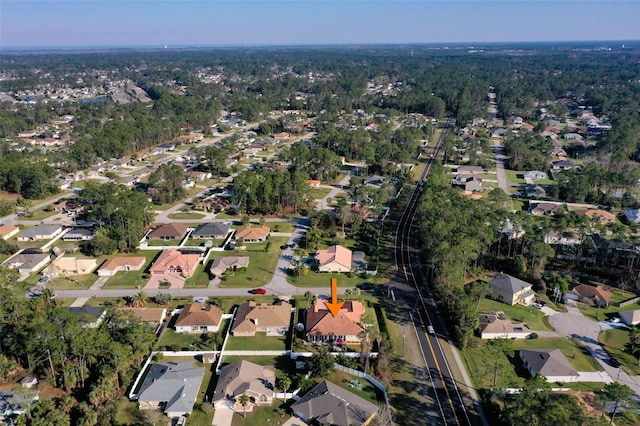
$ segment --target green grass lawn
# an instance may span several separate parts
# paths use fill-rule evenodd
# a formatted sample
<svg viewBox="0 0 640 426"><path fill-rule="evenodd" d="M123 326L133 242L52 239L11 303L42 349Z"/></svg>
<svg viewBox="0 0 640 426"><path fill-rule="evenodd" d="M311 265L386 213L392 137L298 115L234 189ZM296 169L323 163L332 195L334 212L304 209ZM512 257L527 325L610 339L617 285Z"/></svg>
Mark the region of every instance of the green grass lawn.
<svg viewBox="0 0 640 426"><path fill-rule="evenodd" d="M207 216L201 213L194 213L190 212L188 213L182 212L178 212L176 213L172 213L167 216L172 219L185 220L198 220L203 218Z"/></svg>
<svg viewBox="0 0 640 426"><path fill-rule="evenodd" d="M158 247L165 246L173 246L177 247L179 245L180 241L181 240L176 239L170 240L154 240L146 239L145 241L149 247L150 246Z"/></svg>
<svg viewBox="0 0 640 426"><path fill-rule="evenodd" d="M272 232L276 232L289 233L293 232L294 228L295 228L296 224L289 222L272 222L268 223L265 223L265 225L270 227Z"/></svg>
<svg viewBox="0 0 640 426"><path fill-rule="evenodd" d="M514 170L505 169L505 175L508 182L509 186L516 187L525 183L524 179L518 176L522 176L523 172L514 171Z"/></svg>
<svg viewBox="0 0 640 426"><path fill-rule="evenodd" d="M190 278L185 281L184 288L204 288L208 287L209 283L209 278L208 267L210 264L208 261L208 266L206 265L199 264L195 272Z"/></svg>
<svg viewBox="0 0 640 426"><path fill-rule="evenodd" d="M333 370L326 378L317 378L316 381L319 382L326 379L350 392L355 394L374 404L378 404L378 391L371 383L364 379L353 376L349 373L337 370ZM349 386L349 382L354 379L358 380L363 385L362 389L353 388Z"/></svg>
<svg viewBox="0 0 640 426"><path fill-rule="evenodd" d="M43 207L45 208L38 209L33 211L32 212L31 216L27 218L28 220L41 221L54 215L58 214L60 212L52 211L54 210L46 211L47 207Z"/></svg>
<svg viewBox="0 0 640 426"><path fill-rule="evenodd" d="M276 398L271 406L259 407L255 407L252 412L247 412L245 417L242 411L233 415L232 426L244 426L267 425L275 426L283 424L292 417L287 412L287 404L277 399ZM191 418L189 418L188 424L191 425Z"/></svg>
<svg viewBox="0 0 640 426"><path fill-rule="evenodd" d="M146 259L145 263L141 269L137 271L120 271L106 281L102 288L109 289L117 289L124 288L131 289L142 288L147 283L148 279L143 279L142 276L159 253L159 251L145 251L147 250L136 253L130 253L119 255L117 256L134 257L145 257ZM103 264L99 260L99 265Z"/></svg>
<svg viewBox="0 0 640 426"><path fill-rule="evenodd" d="M548 321L547 317L540 311L532 307L528 307L521 305L512 306L490 299L484 299L480 302L479 311L503 311L512 322L523 322L532 330L553 330Z"/></svg>
<svg viewBox="0 0 640 426"><path fill-rule="evenodd" d="M610 329L600 333L598 339L608 353L619 362L623 369L628 373L632 375L636 375L640 374L640 366L637 358L628 352L627 347L630 341L629 338L629 331L625 329Z"/></svg>
<svg viewBox="0 0 640 426"><path fill-rule="evenodd" d="M201 337L202 333L194 334L187 334L177 333L174 329L168 328L163 332L161 339L157 343L157 348L161 348L166 347L171 348L175 346L181 350L193 351L194 350L213 350L213 347L203 344ZM224 330L223 326L220 330Z"/></svg>
<svg viewBox="0 0 640 426"><path fill-rule="evenodd" d="M309 192L309 194L310 198L315 199L321 199L328 195L331 191L331 189L325 188L312 188Z"/></svg>
<svg viewBox="0 0 640 426"><path fill-rule="evenodd" d="M250 259L248 268L243 271L228 272L225 279L220 283L220 287L224 288L233 287L248 288L264 286L271 281L275 269L281 253L280 246L286 243L287 237L270 237L271 244L268 252L234 251L226 251L220 254L225 256L234 255L248 256Z"/></svg>
<svg viewBox="0 0 640 426"><path fill-rule="evenodd" d="M267 336L266 333L257 333L253 336L239 337L229 336L225 350L286 350L286 336Z"/></svg>
<svg viewBox="0 0 640 426"><path fill-rule="evenodd" d="M488 341L474 337L469 348L462 352L468 370L476 388L493 388L495 377L497 387L520 387L524 384L524 380L529 377L529 373L524 368L518 354L519 349L544 349L557 348L561 350L576 371L601 371L599 364L593 359L586 349L573 339L557 338L522 339L510 341L511 349L507 351L507 355L502 354L498 355L488 349ZM573 383L564 383L568 387L572 387Z"/></svg>
<svg viewBox="0 0 640 426"><path fill-rule="evenodd" d="M53 290L74 290L87 289L96 282L98 278L98 274L86 274L84 275L79 275L67 277L61 277L52 279L46 282L46 287Z"/></svg>

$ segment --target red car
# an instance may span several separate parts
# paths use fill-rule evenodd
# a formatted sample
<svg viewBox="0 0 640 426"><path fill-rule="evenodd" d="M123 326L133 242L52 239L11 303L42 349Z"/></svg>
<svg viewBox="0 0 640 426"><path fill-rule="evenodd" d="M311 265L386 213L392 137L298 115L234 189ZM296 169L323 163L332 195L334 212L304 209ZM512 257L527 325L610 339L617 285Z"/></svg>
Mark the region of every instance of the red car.
<svg viewBox="0 0 640 426"><path fill-rule="evenodd" d="M267 293L267 290L263 288L259 288L251 290L250 289L250 293L255 294L263 295Z"/></svg>

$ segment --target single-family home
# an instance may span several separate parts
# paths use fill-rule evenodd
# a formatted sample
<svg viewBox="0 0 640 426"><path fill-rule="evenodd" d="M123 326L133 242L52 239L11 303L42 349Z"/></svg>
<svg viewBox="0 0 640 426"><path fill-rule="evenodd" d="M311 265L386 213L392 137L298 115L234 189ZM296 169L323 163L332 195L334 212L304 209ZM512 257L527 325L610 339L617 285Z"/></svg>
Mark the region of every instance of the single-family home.
<svg viewBox="0 0 640 426"><path fill-rule="evenodd" d="M545 179L547 178L547 174L543 172L533 170L535 171L526 171L523 173L523 177L525 180L529 179L534 180Z"/></svg>
<svg viewBox="0 0 640 426"><path fill-rule="evenodd" d="M581 210L577 210L576 214L581 217L585 216L598 221L602 224L610 224L615 223L617 217L613 214L604 210L598 209L583 209Z"/></svg>
<svg viewBox="0 0 640 426"><path fill-rule="evenodd" d="M29 408L30 405L39 400L39 392L35 391L24 392L20 392L9 390L0 390L0 423L5 424L4 419L25 414Z"/></svg>
<svg viewBox="0 0 640 426"><path fill-rule="evenodd" d="M499 311L497 312L480 312L480 337L483 339L508 338L528 338L532 332L524 323L512 323L503 312Z"/></svg>
<svg viewBox="0 0 640 426"><path fill-rule="evenodd" d="M582 238L580 235L578 230L574 229L566 229L562 231L550 229L551 230L546 230L543 234L543 241L547 244L553 245L574 246L579 246L582 242Z"/></svg>
<svg viewBox="0 0 640 426"><path fill-rule="evenodd" d="M97 260L92 258L66 257L62 256L57 258L48 266L43 270L43 274L53 278L61 276L69 276L90 274L97 266Z"/></svg>
<svg viewBox="0 0 640 426"><path fill-rule="evenodd" d="M62 201L55 206L54 209L57 212L63 212L68 213L72 212L77 214L83 210L83 204L79 200L73 199L68 199Z"/></svg>
<svg viewBox="0 0 640 426"><path fill-rule="evenodd" d="M150 409L155 410L161 409L168 417L172 418L190 414L196 401L199 390L205 375L205 367L195 367L193 362L189 361L169 362L151 364L138 393L134 399L138 400L140 410Z"/></svg>
<svg viewBox="0 0 640 426"><path fill-rule="evenodd" d="M530 213L534 215L541 216L548 216L556 214L564 211L562 204L558 203L544 202L534 202L530 201L529 204Z"/></svg>
<svg viewBox="0 0 640 426"><path fill-rule="evenodd" d="M608 306L614 293L607 288L599 285L595 286L586 284L579 284L572 289L570 293L573 297L569 296L569 297L591 306L597 306L604 307Z"/></svg>
<svg viewBox="0 0 640 426"><path fill-rule="evenodd" d="M15 226L11 225L0 225L0 237L4 240L8 240L14 236L19 232L19 228Z"/></svg>
<svg viewBox="0 0 640 426"><path fill-rule="evenodd" d="M203 200L196 204L196 207L202 209L206 211L210 211L217 214L227 209L231 204L230 198L225 197L221 197L213 196L215 197L210 197Z"/></svg>
<svg viewBox="0 0 640 426"><path fill-rule="evenodd" d="M29 274L38 271L47 265L51 259L48 253L43 253L35 249L26 249L17 253L1 264L5 266L18 269L20 274Z"/></svg>
<svg viewBox="0 0 640 426"><path fill-rule="evenodd" d="M348 272L352 271L353 262L352 251L340 245L335 245L325 249L317 250L315 257L319 272Z"/></svg>
<svg viewBox="0 0 640 426"><path fill-rule="evenodd" d="M568 160L556 160L558 161L553 161L551 164L551 169L554 171L559 171L570 170L576 168L576 164L572 161Z"/></svg>
<svg viewBox="0 0 640 426"><path fill-rule="evenodd" d="M95 229L86 227L73 227L66 232L62 237L62 241L85 241L94 239L96 235Z"/></svg>
<svg viewBox="0 0 640 426"><path fill-rule="evenodd" d="M38 379L34 376L25 376L20 382L22 388L31 389L38 385L39 383Z"/></svg>
<svg viewBox="0 0 640 426"><path fill-rule="evenodd" d="M18 234L17 240L23 242L27 241L48 240L52 239L63 231L63 227L59 225L36 225L26 230L19 235Z"/></svg>
<svg viewBox="0 0 640 426"><path fill-rule="evenodd" d="M306 183L312 188L319 188L321 183L321 181L319 180L307 180Z"/></svg>
<svg viewBox="0 0 640 426"><path fill-rule="evenodd" d="M202 303L198 302L193 302L185 305L175 322L175 326L176 332L187 334L214 332L218 332L223 313L220 309L213 305L210 305L204 308Z"/></svg>
<svg viewBox="0 0 640 426"><path fill-rule="evenodd" d="M336 344L357 343L361 342L361 333L365 330L359 325L366 310L360 301L346 301L336 316L334 317L323 302L320 299L317 304L306 309L305 314L305 339L312 342Z"/></svg>
<svg viewBox="0 0 640 426"><path fill-rule="evenodd" d="M640 209L627 209L623 212L627 220L631 223L640 223Z"/></svg>
<svg viewBox="0 0 640 426"><path fill-rule="evenodd" d="M519 116L510 116L509 119L510 124L514 126L521 126L523 123L523 118Z"/></svg>
<svg viewBox="0 0 640 426"><path fill-rule="evenodd" d="M270 336L282 336L286 334L290 327L292 307L289 303L283 301L279 301L272 305L264 303L257 304L255 301L249 301L239 306L231 328L231 334L235 336L254 336L256 332L263 332Z"/></svg>
<svg viewBox="0 0 640 426"><path fill-rule="evenodd" d="M523 349L519 351L519 356L522 361L524 366L533 377L539 374L545 377L548 382L574 382L578 380L579 375L559 349Z"/></svg>
<svg viewBox="0 0 640 426"><path fill-rule="evenodd" d="M459 175L478 175L483 173L483 171L482 167L478 166L474 166L462 165L463 166L458 166L457 169L456 174Z"/></svg>
<svg viewBox="0 0 640 426"><path fill-rule="evenodd" d="M166 224L162 224L154 229L147 235L147 239L152 240L161 240L165 241L178 240L182 240L186 235L188 231L188 226L184 224L180 223L168 223Z"/></svg>
<svg viewBox="0 0 640 426"><path fill-rule="evenodd" d="M640 309L634 309L636 310L623 311L619 312L619 316L621 321L625 324L629 326L636 325L640 323Z"/></svg>
<svg viewBox="0 0 640 426"><path fill-rule="evenodd" d="M152 155L156 155L165 153L171 151L175 150L177 144L173 142L169 142L156 146L152 152Z"/></svg>
<svg viewBox="0 0 640 426"><path fill-rule="evenodd" d="M226 237L230 229L230 223L210 222L198 225L191 235L191 238L198 239L221 239Z"/></svg>
<svg viewBox="0 0 640 426"><path fill-rule="evenodd" d="M84 306L79 307L64 307L71 315L78 317L84 328L96 328L102 323L105 318L108 310L104 307Z"/></svg>
<svg viewBox="0 0 640 426"><path fill-rule="evenodd" d="M251 243L258 242L262 242L266 240L270 233L271 229L267 226L252 227L251 225L248 225L242 228L241 228L236 231L235 236L236 240L242 239L245 242Z"/></svg>
<svg viewBox="0 0 640 426"><path fill-rule="evenodd" d="M210 172L204 172L192 170L189 171L185 173L185 175L188 179L193 181L200 182L204 180L209 179L213 176Z"/></svg>
<svg viewBox="0 0 640 426"><path fill-rule="evenodd" d="M510 305L521 304L527 305L532 304L535 298L535 294L532 289L532 284L526 282L510 275L506 274L503 274L492 279L489 283L490 286L495 293L497 300Z"/></svg>
<svg viewBox="0 0 640 426"><path fill-rule="evenodd" d="M339 426L368 425L372 422L378 411L378 406L351 392L331 382L324 380L314 387L291 406L294 415L308 424Z"/></svg>
<svg viewBox="0 0 640 426"><path fill-rule="evenodd" d="M150 268L151 275L164 275L168 274L179 275L186 277L191 277L199 264L201 255L192 253L182 253L181 251L173 249L168 249L163 251L155 261Z"/></svg>
<svg viewBox="0 0 640 426"><path fill-rule="evenodd" d="M245 360L240 360L221 368L216 387L212 398L212 402L216 408L225 407L238 410L243 409L238 398L244 394L248 395L250 399L249 404L249 411L255 406L263 406L272 404L275 394L275 369L272 367L261 366Z"/></svg>
<svg viewBox="0 0 640 426"><path fill-rule="evenodd" d="M363 180L363 184L366 185L375 186L373 187L378 187L385 184L386 182L386 178L382 176L376 175L370 175Z"/></svg>
<svg viewBox="0 0 640 426"><path fill-rule="evenodd" d="M226 270L230 269L234 271L240 268L248 268L250 258L247 256L225 256L214 260L210 268L210 273L214 276L218 277L224 274Z"/></svg>
<svg viewBox="0 0 640 426"><path fill-rule="evenodd" d="M141 269L144 265L146 261L146 257L112 257L104 262L102 266L98 269L97 274L100 276L113 276L120 271L136 271Z"/></svg>

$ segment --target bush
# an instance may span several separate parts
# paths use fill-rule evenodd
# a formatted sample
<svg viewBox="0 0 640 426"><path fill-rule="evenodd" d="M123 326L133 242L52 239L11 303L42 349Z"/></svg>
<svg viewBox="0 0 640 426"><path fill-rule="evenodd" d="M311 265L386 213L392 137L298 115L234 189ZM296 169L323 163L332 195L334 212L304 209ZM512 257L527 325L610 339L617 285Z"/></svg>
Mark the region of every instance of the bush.
<svg viewBox="0 0 640 426"><path fill-rule="evenodd" d="M533 332L529 335L529 339L536 339L540 336L537 333Z"/></svg>

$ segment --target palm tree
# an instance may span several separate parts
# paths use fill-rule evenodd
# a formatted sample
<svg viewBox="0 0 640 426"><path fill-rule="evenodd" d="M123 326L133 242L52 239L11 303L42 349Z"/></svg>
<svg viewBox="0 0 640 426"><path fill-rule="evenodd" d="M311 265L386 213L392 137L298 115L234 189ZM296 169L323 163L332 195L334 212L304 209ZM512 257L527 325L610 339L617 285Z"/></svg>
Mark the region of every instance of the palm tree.
<svg viewBox="0 0 640 426"><path fill-rule="evenodd" d="M278 377L277 382L278 387L282 390L284 394L285 394L291 385L291 380L289 376L287 375L282 375ZM286 395L285 395L285 399L286 399Z"/></svg>
<svg viewBox="0 0 640 426"><path fill-rule="evenodd" d="M238 401L241 405L243 408L243 417L247 418L246 417L246 407L249 403L250 401L250 397L245 393L243 393L243 394L239 396Z"/></svg>
<svg viewBox="0 0 640 426"><path fill-rule="evenodd" d="M133 296L132 301L132 305L135 307L144 307L146 304L148 300L147 294L145 292L141 291L140 291Z"/></svg>

